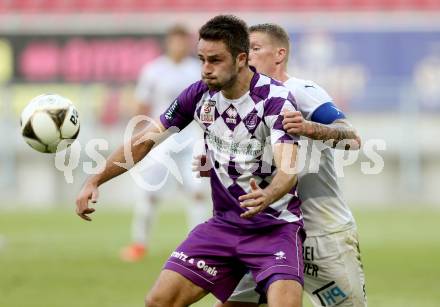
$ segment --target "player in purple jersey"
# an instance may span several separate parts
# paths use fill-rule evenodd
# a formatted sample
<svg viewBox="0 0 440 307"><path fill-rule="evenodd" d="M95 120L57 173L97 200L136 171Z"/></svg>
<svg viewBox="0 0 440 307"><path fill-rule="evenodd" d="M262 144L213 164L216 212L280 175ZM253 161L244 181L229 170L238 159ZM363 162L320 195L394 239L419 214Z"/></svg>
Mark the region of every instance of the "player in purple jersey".
<svg viewBox="0 0 440 307"><path fill-rule="evenodd" d="M297 177L295 168L298 137L285 132L282 124L284 112L296 110L293 96L281 83L258 73L248 66L249 38L246 24L235 16L221 15L208 21L199 31L198 55L202 63L202 80L193 84L183 91L157 121L132 138L126 146L122 146L108 158L105 169L87 180L76 201L78 215L85 220L91 220L89 216L95 209L89 207L89 200L96 202L100 185L124 172L147 155L151 148L169 135L170 130L181 130L194 120L204 129L204 139L209 161L214 167L210 175L214 216L207 222L196 227L182 244L172 253L146 300L146 306L187 306L199 300L210 292L224 303L245 273L251 270L259 291L266 295L271 306L301 306L303 277L302 243L304 239L302 216L296 190ZM125 149L131 149L131 157L125 156Z"/></svg>

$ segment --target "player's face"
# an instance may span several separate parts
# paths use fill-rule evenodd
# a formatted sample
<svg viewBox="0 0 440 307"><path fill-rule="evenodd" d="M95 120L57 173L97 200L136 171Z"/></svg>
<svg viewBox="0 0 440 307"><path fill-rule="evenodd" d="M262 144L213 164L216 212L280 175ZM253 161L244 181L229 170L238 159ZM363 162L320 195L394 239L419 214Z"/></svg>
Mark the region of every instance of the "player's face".
<svg viewBox="0 0 440 307"><path fill-rule="evenodd" d="M223 41L211 41L200 39L198 45L198 56L202 64L202 79L210 89L220 90L229 86L235 82L238 72L238 66L232 56L227 47Z"/></svg>
<svg viewBox="0 0 440 307"><path fill-rule="evenodd" d="M250 42L249 65L254 66L257 70L259 72L270 76L276 67L277 59L277 55L278 47L274 46L268 34L260 32L251 32L250 35Z"/></svg>

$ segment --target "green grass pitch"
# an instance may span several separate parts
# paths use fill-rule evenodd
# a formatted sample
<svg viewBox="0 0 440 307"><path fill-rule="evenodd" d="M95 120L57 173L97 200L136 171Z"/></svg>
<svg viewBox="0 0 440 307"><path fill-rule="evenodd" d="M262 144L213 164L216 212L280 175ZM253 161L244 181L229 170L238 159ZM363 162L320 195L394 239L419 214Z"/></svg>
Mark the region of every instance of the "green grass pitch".
<svg viewBox="0 0 440 307"><path fill-rule="evenodd" d="M98 208L92 223L84 222L77 217L73 210L37 211L0 211L0 264L0 306L9 307L117 307L143 306L143 298L172 250L185 236L186 228L182 212L162 211L154 229L153 242L149 256L142 262L134 264L122 263L118 257L119 249L128 241L129 233L130 213ZM439 282L440 270L440 211L419 207L415 209L406 209L355 211L359 227L362 255L366 272L369 307L429 307L439 306L440 298ZM210 296L193 306L212 306L214 299ZM306 299L304 306L310 306Z"/></svg>

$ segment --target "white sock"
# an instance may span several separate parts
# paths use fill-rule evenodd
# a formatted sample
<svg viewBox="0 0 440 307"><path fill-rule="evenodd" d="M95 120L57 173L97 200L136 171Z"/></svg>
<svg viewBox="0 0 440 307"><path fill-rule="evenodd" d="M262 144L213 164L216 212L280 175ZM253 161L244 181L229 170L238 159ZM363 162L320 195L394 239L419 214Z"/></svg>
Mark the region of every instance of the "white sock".
<svg viewBox="0 0 440 307"><path fill-rule="evenodd" d="M150 241L152 225L156 214L156 204L151 201L150 197L144 194L142 199L138 199L135 203L132 222L132 237L133 243L140 244L147 246Z"/></svg>

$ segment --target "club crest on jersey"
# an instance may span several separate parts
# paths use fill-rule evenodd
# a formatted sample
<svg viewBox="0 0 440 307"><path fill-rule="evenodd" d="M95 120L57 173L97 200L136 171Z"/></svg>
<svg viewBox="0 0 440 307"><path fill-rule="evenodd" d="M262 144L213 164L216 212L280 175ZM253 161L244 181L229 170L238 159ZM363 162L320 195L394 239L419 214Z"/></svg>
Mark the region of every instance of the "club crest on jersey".
<svg viewBox="0 0 440 307"><path fill-rule="evenodd" d="M206 99L208 100L203 101L202 107L200 113L200 119L202 123L205 123L210 124L214 122L215 116L215 106L216 102L212 100Z"/></svg>
<svg viewBox="0 0 440 307"><path fill-rule="evenodd" d="M230 106L226 111L226 113L228 117L225 119L226 123L231 124L236 124L237 120L236 119L238 114L236 108L232 106Z"/></svg>
<svg viewBox="0 0 440 307"><path fill-rule="evenodd" d="M250 130L254 129L257 125L258 121L258 118L257 113L251 112L253 113L249 113L244 120L244 123L246 127Z"/></svg>

